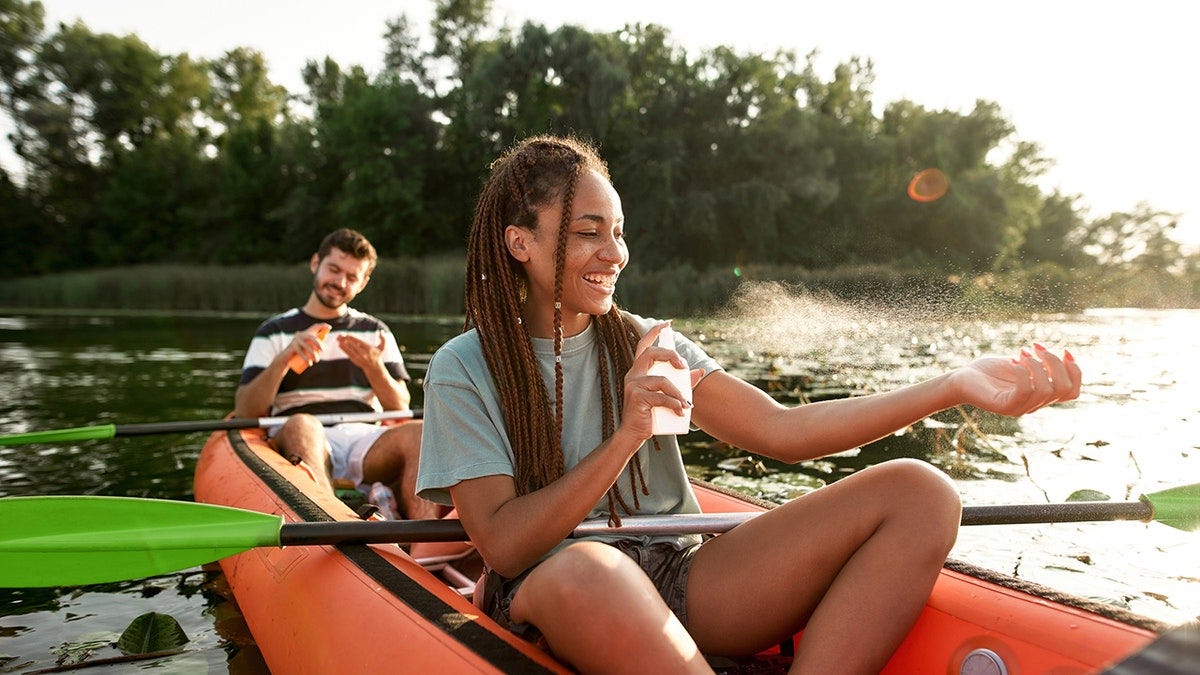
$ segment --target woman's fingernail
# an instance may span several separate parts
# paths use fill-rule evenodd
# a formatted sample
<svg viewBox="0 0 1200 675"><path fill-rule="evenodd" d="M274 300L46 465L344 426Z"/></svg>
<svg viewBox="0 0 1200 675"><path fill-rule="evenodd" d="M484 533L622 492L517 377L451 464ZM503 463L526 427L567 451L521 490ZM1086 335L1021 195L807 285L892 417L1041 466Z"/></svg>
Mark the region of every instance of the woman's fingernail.
<svg viewBox="0 0 1200 675"><path fill-rule="evenodd" d="M1036 351L1040 352L1044 352L1047 351L1046 347L1039 343L1035 342L1033 345Z"/></svg>
<svg viewBox="0 0 1200 675"><path fill-rule="evenodd" d="M1068 350L1064 350L1064 361L1075 363L1075 359L1072 354Z"/></svg>
<svg viewBox="0 0 1200 675"><path fill-rule="evenodd" d="M1017 358L1013 357L1011 360L1012 363L1016 365L1020 365L1021 361Z"/></svg>
<svg viewBox="0 0 1200 675"><path fill-rule="evenodd" d="M1029 358L1033 356L1025 349L1023 347L1020 351L1021 356L1025 358Z"/></svg>

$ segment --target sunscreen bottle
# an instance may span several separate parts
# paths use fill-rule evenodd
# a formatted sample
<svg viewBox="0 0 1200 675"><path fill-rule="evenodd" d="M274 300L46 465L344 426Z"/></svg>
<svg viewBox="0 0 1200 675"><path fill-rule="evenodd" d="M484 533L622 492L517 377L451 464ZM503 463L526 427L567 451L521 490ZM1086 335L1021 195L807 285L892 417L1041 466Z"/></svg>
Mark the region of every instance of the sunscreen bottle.
<svg viewBox="0 0 1200 675"><path fill-rule="evenodd" d="M672 408L657 406L652 409L652 433L656 435L678 435L688 433L690 425L690 408L685 407L681 415L677 414ZM692 393L690 371L686 368L677 368L668 362L657 361L649 368L649 374L663 376L669 379L679 390L685 400L690 402ZM660 347L675 349L674 331L669 325L659 334L658 343Z"/></svg>
<svg viewBox="0 0 1200 675"><path fill-rule="evenodd" d="M288 364L289 368L294 372L298 374L303 372L311 365L299 354L293 354L289 359ZM308 329L309 333L314 331L318 341L323 341L329 333L331 329L330 325L322 323L323 324L316 324Z"/></svg>

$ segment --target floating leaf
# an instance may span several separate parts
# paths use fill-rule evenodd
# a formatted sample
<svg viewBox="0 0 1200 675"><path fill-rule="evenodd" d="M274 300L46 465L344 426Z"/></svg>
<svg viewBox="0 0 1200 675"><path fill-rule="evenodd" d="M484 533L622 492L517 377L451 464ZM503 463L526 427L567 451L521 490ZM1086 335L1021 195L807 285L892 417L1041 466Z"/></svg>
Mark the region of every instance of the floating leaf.
<svg viewBox="0 0 1200 675"><path fill-rule="evenodd" d="M177 620L169 615L153 612L149 612L135 618L121 635L116 644L117 648L126 654L144 654L178 649L189 640Z"/></svg>
<svg viewBox="0 0 1200 675"><path fill-rule="evenodd" d="M1089 489L1081 489L1070 494L1065 500L1069 502L1096 501L1107 501L1112 500L1110 496L1100 491Z"/></svg>

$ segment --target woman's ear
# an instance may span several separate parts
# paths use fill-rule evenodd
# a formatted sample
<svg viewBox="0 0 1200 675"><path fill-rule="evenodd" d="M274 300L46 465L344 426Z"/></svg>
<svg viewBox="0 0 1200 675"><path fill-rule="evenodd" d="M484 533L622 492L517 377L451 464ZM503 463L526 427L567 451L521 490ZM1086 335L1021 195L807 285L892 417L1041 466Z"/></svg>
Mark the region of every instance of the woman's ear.
<svg viewBox="0 0 1200 675"><path fill-rule="evenodd" d="M533 235L529 230L519 227L511 225L506 227L504 234L508 251L515 259L521 262L526 262L530 259L529 244L529 238Z"/></svg>

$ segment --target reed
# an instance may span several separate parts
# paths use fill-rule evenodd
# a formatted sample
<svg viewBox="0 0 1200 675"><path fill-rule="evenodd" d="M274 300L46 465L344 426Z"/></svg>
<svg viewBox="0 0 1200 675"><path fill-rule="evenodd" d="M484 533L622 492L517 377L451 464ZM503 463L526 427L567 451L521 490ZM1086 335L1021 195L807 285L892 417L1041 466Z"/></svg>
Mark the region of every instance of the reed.
<svg viewBox="0 0 1200 675"><path fill-rule="evenodd" d="M642 315L666 317L705 317L725 307L742 282L769 281L804 292L877 307L899 307L918 304L926 311L991 315L1022 312L1069 311L1133 299L1134 284L1120 285L1123 294L1098 292L1095 284L1083 288L1073 276L1057 270L1024 270L1002 274L962 277L931 271L882 266L852 266L812 271L798 266L748 266L736 271L719 267L701 271L685 264L658 268L632 266L625 271L618 287L618 303ZM233 267L159 264L55 274L17 279L0 286L0 307L19 308L238 312L267 313L303 303L312 280L307 265L248 265ZM462 316L465 262L461 253L424 258L402 258L381 260L368 288L353 304L363 311L384 315ZM1157 294L1141 293L1160 299L1165 295L1161 286L1153 287ZM1194 302L1196 293L1176 293Z"/></svg>
<svg viewBox="0 0 1200 675"><path fill-rule="evenodd" d="M233 267L158 264L55 274L14 280L0 288L0 306L19 308L43 308L239 312L266 313L302 304L309 293L312 276L307 265L249 265ZM367 289L353 305L364 311L385 314L462 314L464 264L460 255L420 259L381 260Z"/></svg>

